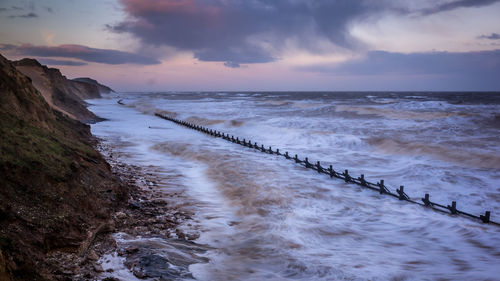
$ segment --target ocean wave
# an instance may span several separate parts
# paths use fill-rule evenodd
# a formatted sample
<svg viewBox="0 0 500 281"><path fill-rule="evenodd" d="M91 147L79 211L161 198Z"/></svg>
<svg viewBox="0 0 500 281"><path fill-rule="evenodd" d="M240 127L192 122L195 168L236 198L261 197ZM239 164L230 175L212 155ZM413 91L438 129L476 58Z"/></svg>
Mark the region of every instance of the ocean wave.
<svg viewBox="0 0 500 281"><path fill-rule="evenodd" d="M480 152L472 150L467 150L464 146L458 147L435 144L431 144L419 142L404 141L394 139L373 137L367 140L367 143L373 146L380 152L394 154L420 156L424 155L433 158L448 162L451 162L457 165L465 167L486 168L497 169L500 165L500 156L486 152Z"/></svg>

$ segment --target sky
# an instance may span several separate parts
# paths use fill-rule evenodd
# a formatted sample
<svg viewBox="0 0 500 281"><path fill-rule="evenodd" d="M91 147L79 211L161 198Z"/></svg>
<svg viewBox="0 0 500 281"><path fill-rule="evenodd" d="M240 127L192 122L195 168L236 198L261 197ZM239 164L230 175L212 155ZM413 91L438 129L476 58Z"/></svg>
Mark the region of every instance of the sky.
<svg viewBox="0 0 500 281"><path fill-rule="evenodd" d="M36 1L12 0L0 0L0 54L12 60L31 57L50 67L59 68L68 78L91 77L119 91L500 91L500 0L197 0L40 0Z"/></svg>

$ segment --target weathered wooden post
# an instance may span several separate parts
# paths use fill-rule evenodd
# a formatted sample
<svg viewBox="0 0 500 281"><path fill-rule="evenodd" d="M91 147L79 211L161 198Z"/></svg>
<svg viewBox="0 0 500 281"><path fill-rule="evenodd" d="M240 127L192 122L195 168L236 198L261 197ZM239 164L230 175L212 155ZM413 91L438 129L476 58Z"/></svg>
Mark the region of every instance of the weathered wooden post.
<svg viewBox="0 0 500 281"><path fill-rule="evenodd" d="M399 196L399 200L407 200L410 198L405 194L404 190L404 186L401 185L399 189L396 190Z"/></svg>
<svg viewBox="0 0 500 281"><path fill-rule="evenodd" d="M452 201L452 205L450 206L451 205L447 205L447 208L450 210L451 214L456 214L458 213L456 207L456 201Z"/></svg>
<svg viewBox="0 0 500 281"><path fill-rule="evenodd" d="M380 180L379 184L378 182L379 190L380 194L388 193L386 192L387 190L384 185L384 180L382 180L384 179Z"/></svg>
<svg viewBox="0 0 500 281"><path fill-rule="evenodd" d="M311 165L308 160L308 157L306 157L305 160L305 166L306 168L310 168L311 166Z"/></svg>
<svg viewBox="0 0 500 281"><path fill-rule="evenodd" d="M328 169L330 177L333 178L335 175L335 170L334 172L333 168L331 164Z"/></svg>
<svg viewBox="0 0 500 281"><path fill-rule="evenodd" d="M366 181L364 177L364 174L361 174L359 178L358 178L360 182L360 183L362 186L366 186Z"/></svg>
<svg viewBox="0 0 500 281"><path fill-rule="evenodd" d="M424 197L425 198L421 198L421 199L425 206L431 206L430 196L427 192Z"/></svg>
<svg viewBox="0 0 500 281"><path fill-rule="evenodd" d="M480 219L481 219L483 223L489 223L490 221L490 211L486 211L484 216L482 215L480 215Z"/></svg>
<svg viewBox="0 0 500 281"><path fill-rule="evenodd" d="M344 173L343 172L345 182L347 183L352 180L351 179L351 178L349 174L347 168Z"/></svg>
<svg viewBox="0 0 500 281"><path fill-rule="evenodd" d="M320 164L320 161L317 161L317 165L316 163L318 173L320 173L324 170L323 169Z"/></svg>

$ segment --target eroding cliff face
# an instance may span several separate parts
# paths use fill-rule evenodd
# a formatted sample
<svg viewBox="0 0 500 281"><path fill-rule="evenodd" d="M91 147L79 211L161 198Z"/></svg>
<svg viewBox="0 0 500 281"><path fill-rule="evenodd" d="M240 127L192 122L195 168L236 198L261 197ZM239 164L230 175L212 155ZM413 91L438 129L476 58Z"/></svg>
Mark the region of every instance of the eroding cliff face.
<svg viewBox="0 0 500 281"><path fill-rule="evenodd" d="M77 82L84 85L86 88L89 84L90 85L96 86L100 94L107 94L115 91L112 90L112 89L106 86L101 84L97 81L93 79L86 77L81 77L83 78L78 78L72 79L72 81ZM93 97L88 97L91 98Z"/></svg>
<svg viewBox="0 0 500 281"><path fill-rule="evenodd" d="M99 98L101 90L96 80L95 83L80 81L68 80L58 69L52 68L42 65L37 61L33 59L21 59L23 60L13 62L16 69L30 78L33 84L40 92L49 105L72 118L85 122L92 122L96 120L96 116L85 107L84 99L95 98Z"/></svg>
<svg viewBox="0 0 500 281"><path fill-rule="evenodd" d="M34 78L29 78L17 70L16 66L0 55L0 232L0 278L14 278L14 280L50 280L59 279L62 273L58 272L57 265L47 262L46 256L56 251L84 255L88 239L95 236L93 232L113 229L108 222L113 211L127 196L118 179L113 176L108 165L102 157L93 147L89 126L68 117L59 111L51 108L42 95L33 85L31 81L36 84ZM46 69L41 66L31 67L32 71L39 71L36 79L47 89L64 91L64 80L58 71ZM66 101L53 92L49 94L56 107L71 111L80 108L70 102L70 106L66 108ZM76 116L85 118L93 116L81 110L73 111ZM77 102L76 96L66 97Z"/></svg>

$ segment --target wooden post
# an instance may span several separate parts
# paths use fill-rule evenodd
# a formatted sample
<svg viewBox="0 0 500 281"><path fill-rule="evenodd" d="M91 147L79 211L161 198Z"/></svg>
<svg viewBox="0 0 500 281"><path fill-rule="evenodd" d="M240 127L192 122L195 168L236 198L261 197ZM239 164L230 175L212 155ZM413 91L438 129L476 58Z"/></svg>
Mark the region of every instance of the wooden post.
<svg viewBox="0 0 500 281"><path fill-rule="evenodd" d="M285 154L285 158L287 159L291 158L290 157L288 153L288 151L286 151Z"/></svg>
<svg viewBox="0 0 500 281"><path fill-rule="evenodd" d="M331 178L333 178L335 174L335 170L334 172L332 165L330 165L328 171L329 169L329 174Z"/></svg>
<svg viewBox="0 0 500 281"><path fill-rule="evenodd" d="M308 157L306 157L305 160L305 164L306 168L310 168L311 166L308 160Z"/></svg>
<svg viewBox="0 0 500 281"><path fill-rule="evenodd" d="M296 163L299 163L299 160L297 154L295 154L295 158L294 158Z"/></svg>
<svg viewBox="0 0 500 281"><path fill-rule="evenodd" d="M426 206L431 206L430 195L427 193L426 193L424 198L421 199L425 205Z"/></svg>
<svg viewBox="0 0 500 281"><path fill-rule="evenodd" d="M456 201L452 201L452 205L451 206L449 205L446 207L450 210L451 214L457 214L456 203Z"/></svg>
<svg viewBox="0 0 500 281"><path fill-rule="evenodd" d="M364 177L364 174L361 174L359 178L360 182L362 186L366 186L366 181Z"/></svg>
<svg viewBox="0 0 500 281"><path fill-rule="evenodd" d="M320 164L320 161L317 161L317 169L318 173L321 173L323 169L322 168Z"/></svg>
<svg viewBox="0 0 500 281"><path fill-rule="evenodd" d="M382 194L386 193L386 190L384 184L384 180L382 180L384 179L380 180L379 184L378 182L379 190L380 194Z"/></svg>
<svg viewBox="0 0 500 281"><path fill-rule="evenodd" d="M350 181L351 179L350 175L349 174L347 168L344 173L344 179L346 183Z"/></svg>
<svg viewBox="0 0 500 281"><path fill-rule="evenodd" d="M408 198L406 194L404 192L404 186L401 185L399 189L398 188L397 192L399 195L399 200L407 200Z"/></svg>
<svg viewBox="0 0 500 281"><path fill-rule="evenodd" d="M482 215L480 215L480 219L481 219L483 223L489 223L490 221L490 211L486 211L484 216Z"/></svg>

